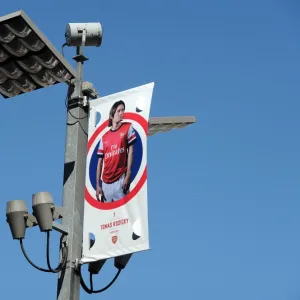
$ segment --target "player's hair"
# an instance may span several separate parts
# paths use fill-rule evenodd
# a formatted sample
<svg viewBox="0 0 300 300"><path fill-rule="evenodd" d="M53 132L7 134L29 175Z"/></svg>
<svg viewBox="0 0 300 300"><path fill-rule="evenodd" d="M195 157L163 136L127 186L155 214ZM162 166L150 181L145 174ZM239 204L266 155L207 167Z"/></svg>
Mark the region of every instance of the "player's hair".
<svg viewBox="0 0 300 300"><path fill-rule="evenodd" d="M115 102L111 108L110 111L109 116L109 120L108 127L111 127L112 125L112 120L116 112L117 108L119 105L123 105L125 110L125 105L124 101L120 100L116 102Z"/></svg>

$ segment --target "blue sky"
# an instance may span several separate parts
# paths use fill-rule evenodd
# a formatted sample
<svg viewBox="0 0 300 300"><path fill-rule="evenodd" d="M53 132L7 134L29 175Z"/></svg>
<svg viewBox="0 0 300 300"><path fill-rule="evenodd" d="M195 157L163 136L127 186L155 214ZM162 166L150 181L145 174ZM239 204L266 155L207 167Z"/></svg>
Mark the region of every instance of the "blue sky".
<svg viewBox="0 0 300 300"><path fill-rule="evenodd" d="M300 253L299 185L300 175L299 111L300 39L300 4L293 0L269 1L265 0L241 1L233 0L187 1L55 1L51 3L15 0L7 3L1 9L1 15L23 9L59 50L64 41L65 25L70 22L101 22L104 30L102 47L85 49L90 60L85 65L84 79L93 82L102 96L121 91L153 81L157 81L152 101L151 116L196 115L197 123L185 129L149 138L148 146L149 182L149 218L151 251L136 254L113 287L101 296L110 299L124 298L149 300L155 298L220 300L266 300L299 299ZM51 191L57 204L61 204L65 132L65 112L64 101L66 86L62 84L7 100L0 100L0 133L1 139L0 162L1 197L0 210L2 214L0 232L2 236L1 258L1 293L5 299L56 299L56 276L38 272L27 263L22 255L17 241L13 241L5 219L6 200L25 199L30 208L32 193L44 190ZM24 242L31 258L39 265L45 266L45 236L35 228L28 231ZM100 288L109 282L115 271L110 261L94 282L95 288ZM58 234L53 233L52 262L58 262L57 246ZM71 64L75 49L65 49L65 56ZM97 295L90 296L81 291L81 299L96 299Z"/></svg>

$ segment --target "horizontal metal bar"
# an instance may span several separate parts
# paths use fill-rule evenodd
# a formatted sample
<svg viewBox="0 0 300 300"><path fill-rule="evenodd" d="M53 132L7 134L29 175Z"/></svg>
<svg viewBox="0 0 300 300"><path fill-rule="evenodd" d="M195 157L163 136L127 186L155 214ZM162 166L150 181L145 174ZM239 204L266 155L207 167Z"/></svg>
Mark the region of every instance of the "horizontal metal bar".
<svg viewBox="0 0 300 300"><path fill-rule="evenodd" d="M173 116L169 117L153 117L149 118L149 124L152 125L172 124L183 123L187 123L191 124L196 122L196 117L194 116Z"/></svg>

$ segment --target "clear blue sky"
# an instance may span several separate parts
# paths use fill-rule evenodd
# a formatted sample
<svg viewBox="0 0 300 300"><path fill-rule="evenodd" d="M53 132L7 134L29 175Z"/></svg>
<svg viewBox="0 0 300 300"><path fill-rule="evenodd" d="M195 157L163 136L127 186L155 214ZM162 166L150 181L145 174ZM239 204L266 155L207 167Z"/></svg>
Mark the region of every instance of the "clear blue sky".
<svg viewBox="0 0 300 300"><path fill-rule="evenodd" d="M136 254L113 287L102 295L90 296L81 291L81 299L149 299L262 300L299 300L300 254L300 201L300 144L299 140L300 100L299 94L300 70L300 5L296 0L206 1L55 1L49 2L16 0L5 3L1 9L1 16L22 8L59 50L64 41L65 25L69 22L101 21L104 29L103 47L86 49L86 55L91 59L85 65L84 78L94 83L102 96L117 92L153 81L157 82L153 97L151 116L196 115L198 123L185 129L149 138L149 214L151 251ZM5 218L6 201L13 199L25 199L30 208L32 193L44 190L51 191L57 204L61 204L65 132L65 112L64 101L66 86L62 84L11 99L0 101L0 123L1 145L0 155L1 207L1 299L56 299L56 276L39 272L31 267L22 255L17 241L12 240ZM31 258L39 265L46 266L45 249L45 236L35 228L27 232L25 244ZM115 271L110 261L94 282L95 288L100 288L109 282ZM57 247L58 233L53 235L52 262L57 262ZM75 49L66 49L66 57L70 63Z"/></svg>

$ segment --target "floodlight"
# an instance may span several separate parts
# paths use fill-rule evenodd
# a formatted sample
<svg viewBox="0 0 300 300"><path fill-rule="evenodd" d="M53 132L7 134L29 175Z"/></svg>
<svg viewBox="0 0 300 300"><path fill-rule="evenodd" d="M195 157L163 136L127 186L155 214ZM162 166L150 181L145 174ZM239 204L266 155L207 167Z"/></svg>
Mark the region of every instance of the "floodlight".
<svg viewBox="0 0 300 300"><path fill-rule="evenodd" d="M129 254L128 254L120 256L114 258L114 265L117 269L121 270L125 268L130 259L132 255L132 253L131 253Z"/></svg>
<svg viewBox="0 0 300 300"><path fill-rule="evenodd" d="M23 200L14 200L7 202L7 207L6 211L7 221L10 227L11 232L13 237L13 239L22 239L25 237L26 223L26 216L28 213L27 207L26 206L26 202Z"/></svg>
<svg viewBox="0 0 300 300"><path fill-rule="evenodd" d="M93 23L68 23L66 27L65 33L66 43L69 46L82 46L82 39L83 33L85 30L85 45L83 46L94 46L98 47L101 45L102 41L102 27L100 23L99 22L95 22Z"/></svg>
<svg viewBox="0 0 300 300"><path fill-rule="evenodd" d="M186 117L160 117L150 118L149 121L148 136L151 136L158 133L162 133L167 132L171 130L179 128L183 128L196 122L196 118L193 116L188 116Z"/></svg>
<svg viewBox="0 0 300 300"><path fill-rule="evenodd" d="M40 226L40 231L45 232L43 231L48 231L52 230L53 216L53 212L54 204L52 196L49 192L41 192L34 194L32 197L32 206L34 214L38 222L39 228Z"/></svg>
<svg viewBox="0 0 300 300"><path fill-rule="evenodd" d="M8 98L62 82L66 82L76 77L76 73L74 70L51 43L42 33L26 14L22 10L0 18L0 93L4 98Z"/></svg>

